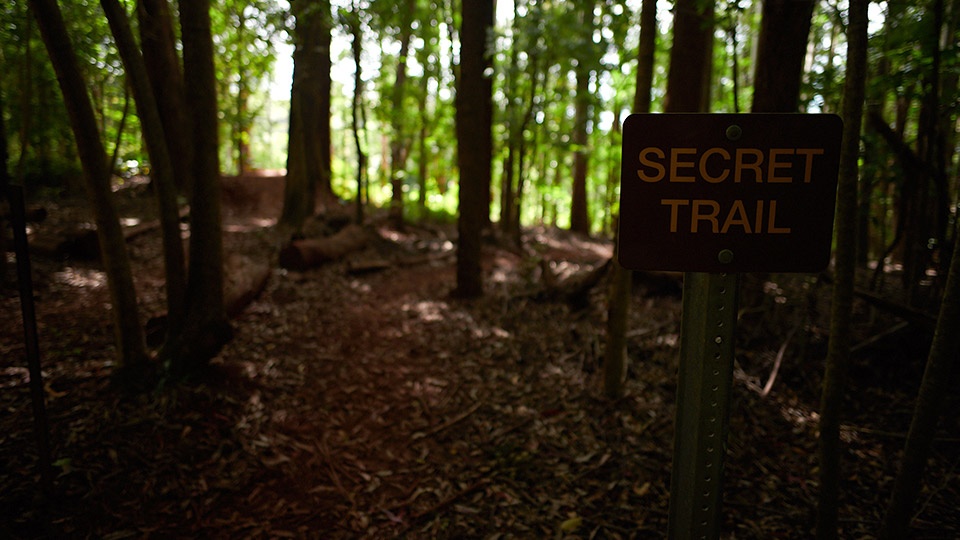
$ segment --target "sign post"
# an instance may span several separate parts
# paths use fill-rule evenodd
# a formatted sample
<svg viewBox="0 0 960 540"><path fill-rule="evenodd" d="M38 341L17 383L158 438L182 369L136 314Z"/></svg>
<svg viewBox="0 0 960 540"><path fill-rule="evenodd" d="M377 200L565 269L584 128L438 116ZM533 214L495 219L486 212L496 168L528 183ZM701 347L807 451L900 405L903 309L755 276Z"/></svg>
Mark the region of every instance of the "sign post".
<svg viewBox="0 0 960 540"><path fill-rule="evenodd" d="M842 125L838 116L830 115L770 114L636 114L625 119L623 131L619 242L618 251L621 265L632 270L667 270L684 272L674 457L671 479L669 539L719 539L722 471L726 444L738 303L739 272L813 272L822 270L829 262Z"/></svg>
<svg viewBox="0 0 960 540"><path fill-rule="evenodd" d="M737 318L738 274L688 272L684 274L677 404L675 421L674 450L669 513L670 539L717 539L720 530L721 478L725 449L734 354L734 332Z"/></svg>

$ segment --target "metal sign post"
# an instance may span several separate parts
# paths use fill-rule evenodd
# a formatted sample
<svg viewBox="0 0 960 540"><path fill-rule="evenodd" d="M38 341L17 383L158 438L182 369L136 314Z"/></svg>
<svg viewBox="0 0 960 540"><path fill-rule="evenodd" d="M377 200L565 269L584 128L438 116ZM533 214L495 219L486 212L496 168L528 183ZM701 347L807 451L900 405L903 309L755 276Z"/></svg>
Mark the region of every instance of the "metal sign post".
<svg viewBox="0 0 960 540"><path fill-rule="evenodd" d="M768 114L636 114L625 119L623 133L618 259L626 269L682 271L684 275L674 455L671 482L668 537L674 540L714 540L720 537L722 492L721 483L729 413L738 294L739 272L818 272L829 263L842 124L836 115Z"/></svg>
<svg viewBox="0 0 960 540"><path fill-rule="evenodd" d="M675 429L675 443L671 481L669 516L669 538L677 540L718 538L720 529L721 479L725 451L733 362L739 274L713 274L689 272L684 274L680 347L680 361Z"/></svg>

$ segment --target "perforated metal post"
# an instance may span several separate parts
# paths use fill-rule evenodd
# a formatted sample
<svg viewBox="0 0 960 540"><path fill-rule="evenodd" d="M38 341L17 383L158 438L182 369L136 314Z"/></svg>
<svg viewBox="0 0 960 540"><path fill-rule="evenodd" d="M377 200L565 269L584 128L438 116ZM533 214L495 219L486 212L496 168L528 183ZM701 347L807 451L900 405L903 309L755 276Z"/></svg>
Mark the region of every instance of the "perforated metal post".
<svg viewBox="0 0 960 540"><path fill-rule="evenodd" d="M739 274L713 274L688 272L684 274L679 372L674 450L669 513L669 538L676 540L711 540L718 539L721 521L721 480L725 449L734 353L734 338L736 322ZM731 262L735 254L724 249L718 256L724 264Z"/></svg>

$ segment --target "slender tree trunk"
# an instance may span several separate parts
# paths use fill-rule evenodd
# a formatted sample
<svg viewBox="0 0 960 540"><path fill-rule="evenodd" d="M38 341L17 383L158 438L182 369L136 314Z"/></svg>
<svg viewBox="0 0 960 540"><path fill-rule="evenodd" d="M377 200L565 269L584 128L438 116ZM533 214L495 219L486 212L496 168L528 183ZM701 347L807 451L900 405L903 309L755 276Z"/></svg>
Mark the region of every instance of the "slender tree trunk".
<svg viewBox="0 0 960 540"><path fill-rule="evenodd" d="M129 113L130 97L130 85L129 80L124 89L124 103L120 118L114 139L113 151L108 159L108 166L112 171L116 164L118 159L120 147L122 143L123 134Z"/></svg>
<svg viewBox="0 0 960 540"><path fill-rule="evenodd" d="M405 115L404 100L410 43L413 33L412 23L414 18L415 0L407 0L402 16L400 46L397 68L391 99L391 117L392 139L390 143L390 176L392 195L389 215L391 221L395 227L403 227L404 199L404 185L406 164L409 147L405 126Z"/></svg>
<svg viewBox="0 0 960 540"><path fill-rule="evenodd" d="M186 107L184 100L183 77L179 59L176 50L176 41L169 0L138 0L137 11L140 40L144 61L161 121L168 151L171 156L177 156L171 162L173 169L173 177L179 191L188 192L193 182L189 164L192 160L193 147L187 126Z"/></svg>
<svg viewBox="0 0 960 540"><path fill-rule="evenodd" d="M116 206L112 198L110 183L111 174L106 162L107 158L90 99L85 90L86 86L59 8L54 0L29 0L60 84L84 173L84 185L94 211L102 262L106 271L111 300L115 337L121 370L135 376L146 366L146 351L130 264Z"/></svg>
<svg viewBox="0 0 960 540"><path fill-rule="evenodd" d="M191 228L186 313L182 332L175 340L167 342L161 352L174 378L202 371L210 359L215 356L232 335L224 306L223 288L224 284L218 131L216 85L210 19L210 0L181 0L179 8L184 62L184 77L191 131L194 135L194 151L191 169L195 180L191 194Z"/></svg>
<svg viewBox="0 0 960 540"><path fill-rule="evenodd" d="M9 155L5 119L5 100L2 90L0 90L0 209L3 209L5 204L9 205L8 196L10 183L10 177L8 165ZM9 266L6 255L7 251L7 236L5 232L6 225L1 217L0 220L0 230L4 230L4 234L0 234L0 288L5 288L11 284L11 280L9 274ZM4 68L3 62L4 58L0 58L0 69Z"/></svg>
<svg viewBox="0 0 960 540"><path fill-rule="evenodd" d="M421 79L421 84L419 96L420 120L420 128L418 136L418 182L419 186L418 193L418 207L420 216L427 216L427 200L428 196L427 181L432 151L428 149L427 140L432 122L431 113L428 109L428 102L430 82L433 77L434 69L429 60L424 63L424 73Z"/></svg>
<svg viewBox="0 0 960 540"><path fill-rule="evenodd" d="M570 223L570 230L583 234L590 234L590 221L587 197L588 147L588 122L590 115L591 96L589 86L592 75L591 66L593 60L581 55L575 68L576 90L574 109L574 124L572 138L574 146L574 160ZM594 28L594 8L597 3L593 0L582 3L579 15L583 35L591 36Z"/></svg>
<svg viewBox="0 0 960 540"><path fill-rule="evenodd" d="M589 84L591 73L581 66L576 69L576 90L574 124L572 140L575 145L570 223L570 230L583 234L590 234L590 223L587 200L587 190L588 148L588 136L587 129L589 110ZM592 19L592 9L587 18Z"/></svg>
<svg viewBox="0 0 960 540"><path fill-rule="evenodd" d="M183 319L186 290L185 260L180 235L179 213L173 165L167 148L163 125L142 54L138 48L125 11L117 0L101 0L101 5L106 15L132 87L138 115L152 165L152 180L158 203L161 224L165 270L169 330L175 331L175 325Z"/></svg>
<svg viewBox="0 0 960 540"><path fill-rule="evenodd" d="M487 48L494 21L494 0L462 0L461 61L456 100L456 127L458 143L458 163L460 173L457 266L457 284L454 295L467 298L480 296L484 292L481 262L482 248L482 230L489 222L492 145L492 79L484 74L492 65L492 57Z"/></svg>
<svg viewBox="0 0 960 540"><path fill-rule="evenodd" d="M611 285L608 307L607 338L604 361L604 394L611 399L619 399L623 394L628 362L626 336L632 292L632 282L633 272L622 267L615 255L612 267ZM634 113L646 113L650 112L657 31L656 0L642 0L640 20L640 40L638 52L638 69L636 79L636 90L633 106ZM615 217L615 234L619 241L619 216Z"/></svg>
<svg viewBox="0 0 960 540"><path fill-rule="evenodd" d="M830 333L820 406L819 471L820 492L816 535L819 540L836 538L839 502L839 485L842 472L840 465L841 452L839 435L847 365L850 345L850 319L852 308L856 259L857 192L859 147L865 89L867 58L867 14L868 0L851 0L847 30L848 51L842 110L844 125L840 161L836 216L835 279L832 298Z"/></svg>
<svg viewBox="0 0 960 540"><path fill-rule="evenodd" d="M960 324L960 257L954 256L950 266L936 328L908 434L901 464L879 538L886 540L896 540L908 537L909 525L920 490L924 471L947 393L954 388L951 383L955 378L957 362L960 357L960 332L956 332ZM954 253L960 252L960 236L954 235Z"/></svg>
<svg viewBox="0 0 960 540"><path fill-rule="evenodd" d="M508 96L503 116L503 129L507 132L506 149L507 153L503 160L500 184L500 216L499 223L501 233L508 238L512 236L511 227L513 223L512 212L514 207L515 159L518 144L517 133L516 103L513 98L516 92L516 74L519 56L519 46L515 41L511 47L509 59L510 64L505 71L504 93ZM518 11L519 6L514 3L514 35L517 35Z"/></svg>
<svg viewBox="0 0 960 540"><path fill-rule="evenodd" d="M351 19L350 28L352 36L352 50L355 67L354 82L354 91L351 110L352 116L352 130L357 158L356 187L357 191L356 204L356 223L364 223L364 179L366 174L367 158L362 145L360 132L363 115L363 88L361 55L362 57L362 33L357 5L353 4L351 16L357 19Z"/></svg>

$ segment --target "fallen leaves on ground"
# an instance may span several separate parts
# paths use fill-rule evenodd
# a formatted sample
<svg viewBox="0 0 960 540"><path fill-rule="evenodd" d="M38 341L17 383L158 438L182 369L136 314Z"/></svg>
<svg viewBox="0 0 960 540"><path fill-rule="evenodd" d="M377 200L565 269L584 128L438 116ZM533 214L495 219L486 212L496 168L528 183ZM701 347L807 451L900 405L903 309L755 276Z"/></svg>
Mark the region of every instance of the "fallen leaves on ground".
<svg viewBox="0 0 960 540"><path fill-rule="evenodd" d="M302 273L273 270L265 291L234 322L237 336L214 361L206 378L130 395L110 385L114 354L106 309L106 289L96 282L58 279L63 263L40 262L36 297L57 481L51 497L40 500L17 299L3 298L0 385L0 536L18 538L490 538L662 538L666 536L680 298L635 292L629 346L631 362L626 397L613 403L600 398L606 287L595 287L589 308L574 312L565 304L537 298L537 262L491 245L486 254L487 295L471 302L450 299L454 283L452 245L440 229L393 234L351 258ZM790 323L808 304L800 297L768 307L760 331L747 315L740 342L752 341L738 356L726 471L723 530L725 538L802 538L811 535L816 497L816 404L822 315L809 321L805 353L789 355L769 396L758 394ZM846 447L842 537L865 538L875 534L890 489L902 440L877 433L877 425L895 433L905 430L912 398L875 387L883 381L854 378ZM946 441L938 444L915 524L920 538L944 538L959 535L956 420L948 420ZM537 231L531 232L531 244L571 265L596 265L610 249L604 242ZM157 241L146 234L131 244L145 314L159 311ZM270 230L227 234L230 250L266 262L276 253ZM390 261L371 272L350 272L356 260ZM74 272L89 277L99 271L89 265Z"/></svg>

